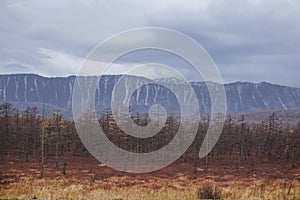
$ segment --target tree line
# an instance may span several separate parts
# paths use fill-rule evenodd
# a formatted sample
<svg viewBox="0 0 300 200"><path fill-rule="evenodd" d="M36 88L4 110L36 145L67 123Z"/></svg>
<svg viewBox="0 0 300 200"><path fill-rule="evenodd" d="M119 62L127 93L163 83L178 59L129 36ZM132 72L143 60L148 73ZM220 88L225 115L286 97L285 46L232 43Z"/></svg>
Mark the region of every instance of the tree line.
<svg viewBox="0 0 300 200"><path fill-rule="evenodd" d="M189 162L194 164L195 168L202 163L206 172L210 164L220 158L234 158L237 169L242 166L249 165L254 166L260 163L289 162L293 163L300 159L300 122L297 126L291 127L281 124L279 120L274 113L270 117L263 121L249 124L243 115L239 120L235 120L228 116L225 122L222 133L216 145L206 158L199 160L198 154L208 128L209 115L200 122L194 124L199 126L198 131L193 143L185 153L181 157L177 162ZM60 156L90 156L82 144L79 137L76 132L75 125L73 121L69 119L65 119L59 110L53 110L50 115L45 115L44 110L38 110L37 107L28 107L22 111L15 108L11 103L5 102L0 105L0 159L3 163L6 157L16 157L20 159L21 163L30 162L34 165L41 165L41 174L43 175L44 162L51 158L55 159L55 167L58 168L64 166L60 161ZM128 151L139 153L144 152L150 152L161 148L169 143L176 134L180 125L180 121L176 116L172 115L168 117L165 125L159 133L152 137L148 138L138 138L125 134L117 125L112 116L111 112L108 108L99 118L99 123L109 139L118 146ZM131 116L135 123L141 126L147 125L150 120L148 114L141 115L137 113Z"/></svg>

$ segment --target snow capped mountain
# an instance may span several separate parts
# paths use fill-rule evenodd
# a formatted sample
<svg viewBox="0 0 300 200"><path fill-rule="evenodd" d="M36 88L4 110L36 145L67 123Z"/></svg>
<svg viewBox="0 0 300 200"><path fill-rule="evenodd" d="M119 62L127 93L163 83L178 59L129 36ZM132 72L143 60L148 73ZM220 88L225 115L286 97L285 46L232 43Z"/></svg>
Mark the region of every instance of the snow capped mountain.
<svg viewBox="0 0 300 200"><path fill-rule="evenodd" d="M32 74L18 74L14 75L0 75L0 102L11 102L18 108L22 109L28 105L40 107L44 102L48 110L54 109L60 109L66 115L70 117L72 112L72 93L75 76L52 78L48 78ZM291 87L276 85L264 82L259 83L241 82L234 82L236 83L225 84L225 88L227 97L228 112L242 112L253 111L276 110L300 110L300 89ZM156 80L154 83L142 86L134 92L130 98L130 104L135 112L147 112L152 104L159 103L163 104L168 112L180 112L180 107L175 95L167 88L161 85L155 83L164 82L173 85L184 97L185 103L189 103L191 95L186 92L183 83L173 78L164 80ZM96 90L96 99L95 97L96 108L99 114L111 106L111 102L112 94L114 87L121 77L120 75L108 75L102 77ZM201 113L208 113L210 109L210 97L205 83L201 82L191 82L191 85L195 92L199 102ZM147 79L141 77L125 76L124 79L130 85L135 85L139 82L145 82Z"/></svg>

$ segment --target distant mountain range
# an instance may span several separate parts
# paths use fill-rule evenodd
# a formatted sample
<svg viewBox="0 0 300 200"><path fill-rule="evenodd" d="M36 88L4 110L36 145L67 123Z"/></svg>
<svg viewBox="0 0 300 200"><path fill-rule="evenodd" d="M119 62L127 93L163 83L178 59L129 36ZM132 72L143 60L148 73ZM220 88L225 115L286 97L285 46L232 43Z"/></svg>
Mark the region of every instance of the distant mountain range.
<svg viewBox="0 0 300 200"><path fill-rule="evenodd" d="M47 112L53 109L59 109L68 117L72 117L72 93L75 76L50 78L32 74L15 74L13 75L0 75L0 102L11 102L16 107L22 110L27 106L36 106L40 109L44 101ZM227 96L227 104L228 112L235 113L258 111L274 111L291 110L300 111L300 88L289 87L277 85L265 82L258 83L242 82L233 82L235 83L225 84L225 88ZM179 112L180 108L175 96L165 87L157 85L143 86L132 95L131 100L131 105L135 108L135 112L145 112L153 104L167 102L166 109L172 112ZM98 113L102 113L106 109L110 107L112 93L114 86L120 78L120 75L106 75L101 78L96 94L96 106ZM205 83L201 82L190 82L197 96L202 114L210 112L210 97ZM146 78L131 76L124 77L133 84L138 81L142 81ZM169 81L180 86L181 82L174 79L159 80L162 81ZM181 95L186 95L186 104L189 100L189 96L183 90Z"/></svg>

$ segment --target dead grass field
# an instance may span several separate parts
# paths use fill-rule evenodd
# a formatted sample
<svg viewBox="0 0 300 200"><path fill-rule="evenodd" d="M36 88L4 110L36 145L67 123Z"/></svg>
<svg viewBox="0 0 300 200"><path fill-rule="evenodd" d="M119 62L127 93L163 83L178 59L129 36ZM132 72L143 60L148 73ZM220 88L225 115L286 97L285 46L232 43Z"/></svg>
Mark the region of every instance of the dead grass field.
<svg viewBox="0 0 300 200"><path fill-rule="evenodd" d="M169 200L193 200L198 199L198 190L205 185L209 185L213 188L221 192L222 199L300 199L300 166L287 163L279 163L240 168L239 170L225 158L211 163L207 173L203 173L203 163L199 163L196 174L193 173L194 165L177 162L165 168L155 172L144 174L131 174L116 171L99 163L93 158L72 157L74 158L61 158L62 161L67 163L67 173L65 177L60 169L55 169L55 164L54 160L47 159L45 170L45 177L40 179L40 167L38 163L33 166L31 163L26 163L22 168L20 160L14 159L7 159L0 164L1 177L0 192L0 199L93 199L130 200L155 199L159 200L164 199Z"/></svg>

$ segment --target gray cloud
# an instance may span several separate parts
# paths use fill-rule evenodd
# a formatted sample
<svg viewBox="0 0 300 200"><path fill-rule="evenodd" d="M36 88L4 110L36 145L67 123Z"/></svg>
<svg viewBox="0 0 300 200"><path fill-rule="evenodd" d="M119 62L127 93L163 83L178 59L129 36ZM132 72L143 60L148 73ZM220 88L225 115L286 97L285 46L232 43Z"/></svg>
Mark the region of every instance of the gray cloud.
<svg viewBox="0 0 300 200"><path fill-rule="evenodd" d="M178 0L156 1L145 0L121 1L66 0L62 1L57 0L51 1L25 0L0 1L0 67L1 73L9 73L32 72L50 76L75 74L82 60L94 46L113 34L133 28L147 26L155 26L171 28L185 33L203 45L219 67L225 81L228 82L237 80L256 81L269 81L274 83L291 85L300 87L300 82L296 74L300 74L300 26L298 22L300 17L300 7L297 1L272 0L260 1L262 0L244 1L233 0L223 1L182 1ZM141 54L129 57L127 63L148 61L149 56ZM169 58L167 57L156 55L157 59L163 62Z"/></svg>

